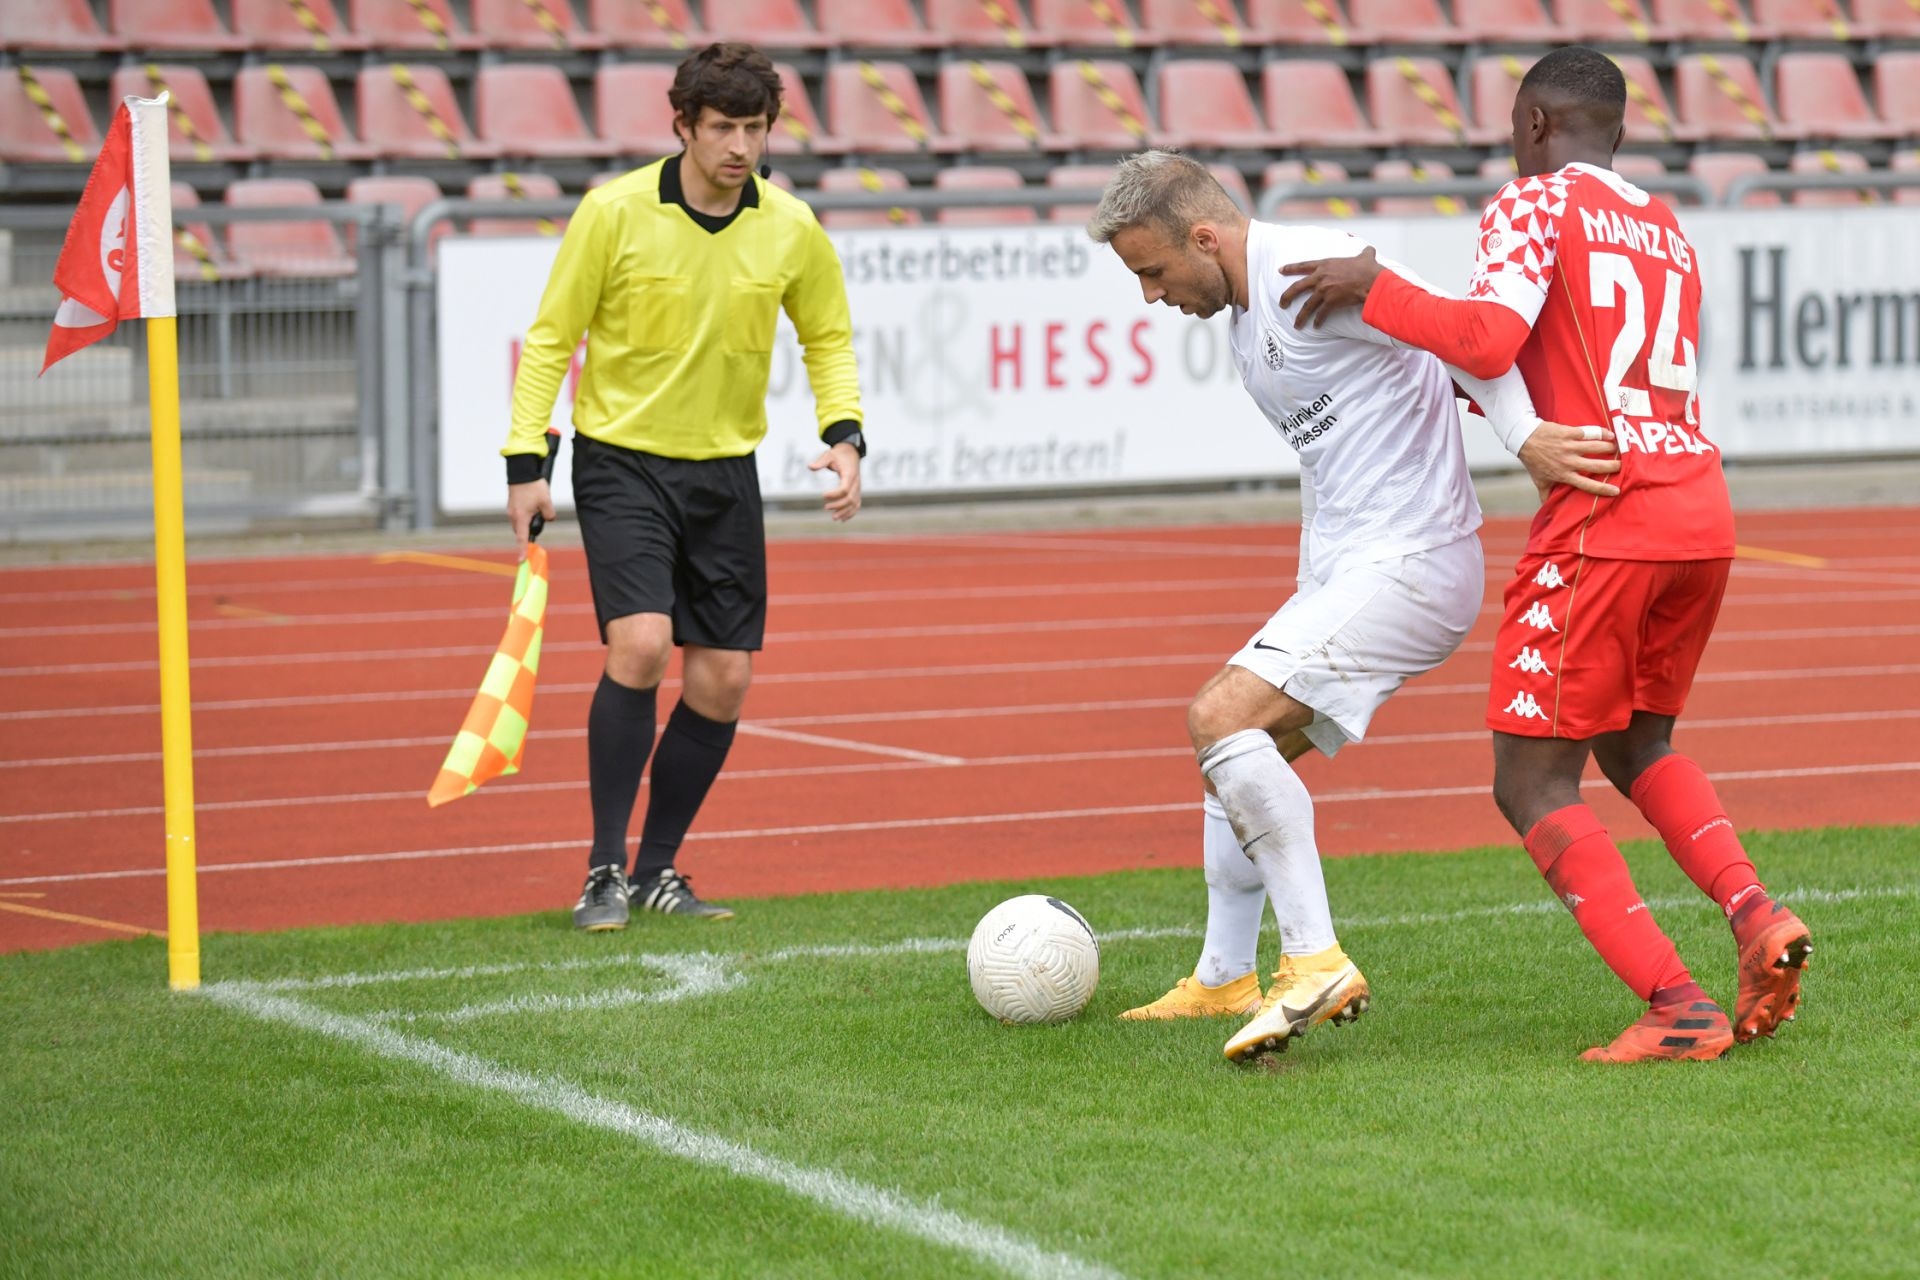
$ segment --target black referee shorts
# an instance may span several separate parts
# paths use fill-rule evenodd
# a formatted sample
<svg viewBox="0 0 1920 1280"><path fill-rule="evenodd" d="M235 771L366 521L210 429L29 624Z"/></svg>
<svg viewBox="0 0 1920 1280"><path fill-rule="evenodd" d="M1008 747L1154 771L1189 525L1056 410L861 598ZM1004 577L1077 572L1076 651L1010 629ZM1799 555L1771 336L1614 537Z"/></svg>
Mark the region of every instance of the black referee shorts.
<svg viewBox="0 0 1920 1280"><path fill-rule="evenodd" d="M764 512L754 455L696 461L663 457L600 442L576 433L572 465L573 492L602 640L610 620L638 613L662 613L672 618L674 644L756 652L763 646L767 605Z"/></svg>

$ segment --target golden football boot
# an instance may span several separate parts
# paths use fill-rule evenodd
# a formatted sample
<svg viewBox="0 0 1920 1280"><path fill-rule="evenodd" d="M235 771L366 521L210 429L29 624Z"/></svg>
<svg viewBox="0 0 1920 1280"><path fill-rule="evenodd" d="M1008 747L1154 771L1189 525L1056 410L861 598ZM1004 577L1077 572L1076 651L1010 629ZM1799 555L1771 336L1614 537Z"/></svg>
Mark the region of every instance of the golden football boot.
<svg viewBox="0 0 1920 1280"><path fill-rule="evenodd" d="M1283 957L1257 1013L1224 1047L1224 1054L1230 1061L1246 1061L1269 1052L1284 1052L1290 1041L1324 1022L1347 1023L1356 1020L1369 1007L1370 993L1365 977L1337 944L1309 957Z"/></svg>
<svg viewBox="0 0 1920 1280"><path fill-rule="evenodd" d="M1188 1018L1249 1015L1261 1005L1261 994L1257 973L1251 972L1220 986L1208 986L1200 982L1196 975L1180 979L1170 991L1148 1004L1125 1011L1118 1016L1125 1020L1165 1020Z"/></svg>

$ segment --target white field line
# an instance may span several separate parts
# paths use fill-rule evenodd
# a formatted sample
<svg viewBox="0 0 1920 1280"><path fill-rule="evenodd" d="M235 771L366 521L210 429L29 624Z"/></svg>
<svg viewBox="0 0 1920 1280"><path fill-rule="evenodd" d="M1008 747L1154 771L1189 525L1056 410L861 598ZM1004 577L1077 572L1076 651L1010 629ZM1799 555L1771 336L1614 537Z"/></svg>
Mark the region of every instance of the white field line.
<svg viewBox="0 0 1920 1280"><path fill-rule="evenodd" d="M854 1221L903 1233L969 1256L1019 1278L1110 1278L1120 1274L1093 1262L1044 1248L1003 1228L970 1219L943 1207L825 1169L807 1166L767 1155L751 1147L681 1125L669 1118L593 1094L572 1082L550 1074L532 1075L364 1019L313 1007L285 997L237 988L203 987L206 998L257 1019L327 1036L388 1060L423 1067L458 1084L507 1097L533 1109L622 1136L668 1155L785 1190Z"/></svg>
<svg viewBox="0 0 1920 1280"><path fill-rule="evenodd" d="M688 972L700 966L721 971L800 960L884 958L913 955L964 953L968 939L921 937L883 943L797 945L763 952L622 953L605 956L450 967L342 973L312 977L223 980L208 984L205 990L265 993L323 991L420 982L456 982L522 973L550 974L608 968L651 968L666 971L673 960L688 961ZM1555 898L1546 897L1433 912L1341 917L1335 922L1341 930L1389 929L1461 922L1478 919L1558 914L1563 907ZM1827 889L1813 888L1774 889L1775 898L1790 903L1836 904L1854 901L1920 896L1920 884ZM1100 931L1097 936L1102 947L1128 942L1204 937L1204 929L1190 924ZM1707 909L1715 905L1702 894L1649 898L1646 904L1653 910ZM446 1018L458 1013L463 1020L475 1016L455 1011L414 1014L418 1018ZM1276 932L1270 920L1261 927L1266 934ZM383 1018L402 1016L389 1013L369 1016Z"/></svg>
<svg viewBox="0 0 1920 1280"><path fill-rule="evenodd" d="M1229 654L1217 651L1204 654L1149 655L1040 662L968 664L938 667L813 671L756 675L755 686L869 682L885 678L931 679L1167 666L1191 666L1204 670L1220 666ZM473 685L452 688L331 693L196 701L191 708L195 714L234 711L272 710L306 706L449 700L471 700ZM1852 667L1835 666L1708 672L1696 676L1696 683L1711 683L1889 676L1920 673L1920 663ZM158 714L158 704L121 704L105 706L47 708L0 713L0 723L85 717ZM1486 692L1485 682L1444 684L1416 683L1396 694L1401 698ZM598 682L543 683L538 691L547 697L592 694ZM842 722L828 716L807 720L811 725ZM678 689L679 682L670 678L661 684L661 690ZM870 718L861 712L845 722L859 722Z"/></svg>
<svg viewBox="0 0 1920 1280"><path fill-rule="evenodd" d="M912 769L921 763L949 767L997 767L1190 755L1188 747L1155 746L1072 752L956 757L837 738L785 733L780 727L791 724L870 723L1045 715L1078 715L1162 710L1186 707L1187 697L1074 703L1024 704L774 718L740 723L739 732L901 756L904 762L728 770L721 776L730 781L766 780L849 772L891 772ZM427 736L304 743L282 743L194 749L195 761L266 756L410 749L445 744L445 733ZM1892 708L1860 711L1685 719L1680 726L1691 732L1734 729L1896 721L1920 718L1920 708ZM0 760L0 769L96 766L161 761L161 751ZM1484 728L1463 730L1371 735L1363 740L1370 747L1483 741L1489 736ZM584 727L529 731L529 742L575 740L587 735ZM567 786L560 784L506 784L522 788Z"/></svg>
<svg viewBox="0 0 1920 1280"><path fill-rule="evenodd" d="M875 743L805 733L760 725L742 721L738 727L738 732L749 735L863 753L894 757L907 761L940 766L953 766L967 763L958 757ZM833 766L822 768L823 773L832 772Z"/></svg>
<svg viewBox="0 0 1920 1280"><path fill-rule="evenodd" d="M1199 804L1194 800L1163 803L790 826L689 833L687 842L712 842L887 831L1148 816L1195 811ZM200 862L196 870L201 874L289 870L295 868L420 861L499 854L519 854L581 848L580 839L234 862ZM1920 772L1920 760L1881 763L1717 772L1708 775L1714 782L1768 781ZM1487 783L1469 785L1390 790L1362 790L1324 793L1314 797L1316 805L1453 798L1488 794ZM0 877L0 887L161 877L166 874L164 867L134 867L105 871ZM1603 779L1584 779L1582 788L1603 790L1611 785ZM398 798L418 802L419 792L396 793ZM338 797L333 802L366 802L355 797ZM158 806L137 812L152 814L162 812ZM580 790L585 784L568 784Z"/></svg>

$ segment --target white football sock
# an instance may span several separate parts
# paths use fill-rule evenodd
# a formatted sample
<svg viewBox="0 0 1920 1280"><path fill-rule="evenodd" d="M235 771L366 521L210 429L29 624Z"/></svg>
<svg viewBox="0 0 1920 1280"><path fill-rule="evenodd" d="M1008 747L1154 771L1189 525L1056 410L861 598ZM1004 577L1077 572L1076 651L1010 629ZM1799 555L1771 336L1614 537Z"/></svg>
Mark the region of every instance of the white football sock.
<svg viewBox="0 0 1920 1280"><path fill-rule="evenodd" d="M1208 898L1208 913L1202 954L1194 972L1200 983L1217 987L1256 970L1258 963L1258 936L1268 894L1261 873L1245 854L1218 799L1207 794L1204 805L1203 852Z"/></svg>
<svg viewBox="0 0 1920 1280"><path fill-rule="evenodd" d="M1261 730L1244 730L1219 740L1200 754L1200 766L1214 788L1243 849L1249 854L1271 898L1282 935L1282 954L1296 956L1315 954L1337 944L1313 830L1312 799L1269 735Z"/></svg>

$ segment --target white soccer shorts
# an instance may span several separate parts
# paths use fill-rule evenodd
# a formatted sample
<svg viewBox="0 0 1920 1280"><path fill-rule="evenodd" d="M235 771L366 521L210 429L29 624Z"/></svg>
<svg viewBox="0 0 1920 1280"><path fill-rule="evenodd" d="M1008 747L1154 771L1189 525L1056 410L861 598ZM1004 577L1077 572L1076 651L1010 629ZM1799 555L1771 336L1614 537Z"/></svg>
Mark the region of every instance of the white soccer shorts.
<svg viewBox="0 0 1920 1280"><path fill-rule="evenodd" d="M1362 740L1373 715L1404 681L1431 670L1451 655L1467 635L1481 606L1485 583L1483 554L1477 534L1415 554L1346 567L1324 583L1306 582L1228 663L1247 670L1315 711L1314 721L1303 731L1315 747L1330 758L1346 743Z"/></svg>

